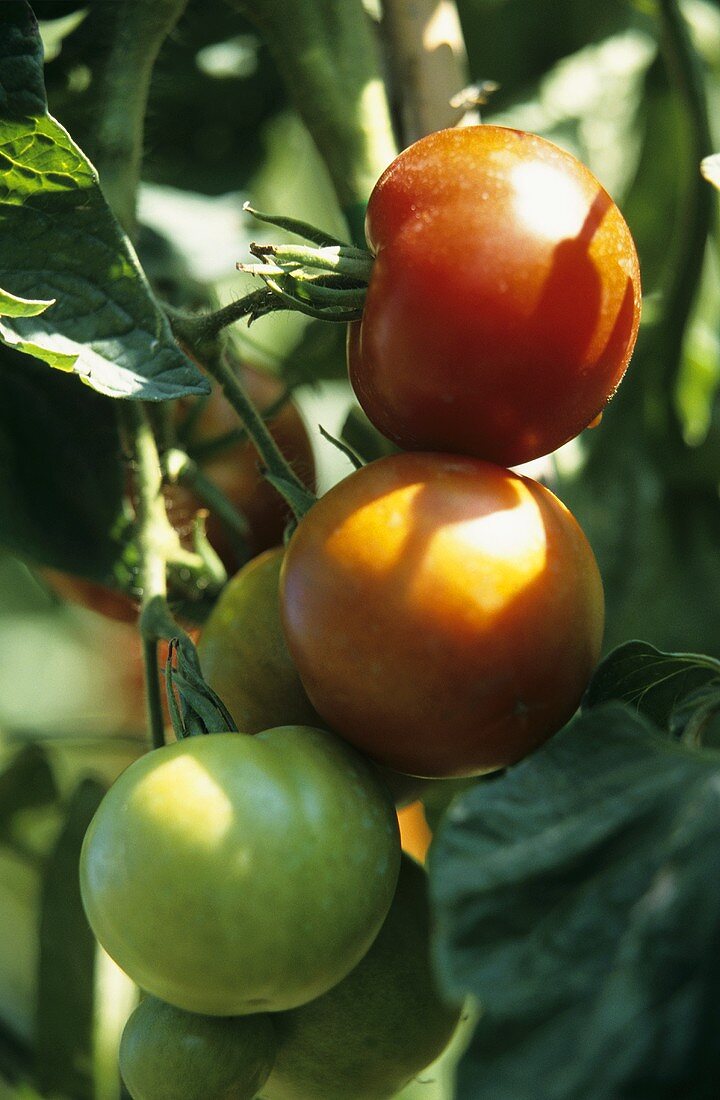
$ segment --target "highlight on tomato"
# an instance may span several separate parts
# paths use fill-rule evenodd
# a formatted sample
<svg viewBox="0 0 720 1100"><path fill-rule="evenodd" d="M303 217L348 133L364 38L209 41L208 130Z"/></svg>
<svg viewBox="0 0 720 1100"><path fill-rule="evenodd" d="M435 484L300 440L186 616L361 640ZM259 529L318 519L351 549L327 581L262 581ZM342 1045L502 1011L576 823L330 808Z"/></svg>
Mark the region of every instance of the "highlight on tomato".
<svg viewBox="0 0 720 1100"><path fill-rule="evenodd" d="M403 449L464 453L510 467L544 455L576 436L600 414L621 381L636 341L640 314L639 264L631 234L616 204L589 170L577 158L537 135L497 126L484 125L433 132L403 151L377 181L367 208L366 235L375 257L361 320L348 328L349 376L360 404L375 426Z"/></svg>
<svg viewBox="0 0 720 1100"><path fill-rule="evenodd" d="M402 772L431 778L486 773L519 760L560 728L573 715L599 654L604 620L603 588L592 549L570 511L547 489L528 478L480 460L453 455L408 453L383 458L356 471L321 498L301 520L288 546L281 576L281 606L287 643L311 702L331 728L378 762Z"/></svg>
<svg viewBox="0 0 720 1100"><path fill-rule="evenodd" d="M87 831L80 859L81 892L88 921L103 948L142 989L176 1007L204 1015L233 1016L291 1008L320 995L343 978L364 955L382 925L395 890L401 851L394 805L364 759L340 739L321 729L287 726L252 735L216 733L191 737L151 752L134 762L108 790Z"/></svg>

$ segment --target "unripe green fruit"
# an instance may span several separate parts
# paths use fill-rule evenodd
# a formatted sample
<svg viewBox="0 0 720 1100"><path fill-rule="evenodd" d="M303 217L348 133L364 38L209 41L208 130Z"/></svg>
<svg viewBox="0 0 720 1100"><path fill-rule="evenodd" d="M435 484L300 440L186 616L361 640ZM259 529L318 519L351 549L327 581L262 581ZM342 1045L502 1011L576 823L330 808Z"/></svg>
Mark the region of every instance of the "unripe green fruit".
<svg viewBox="0 0 720 1100"><path fill-rule="evenodd" d="M385 919L396 885L400 852L397 820L391 801L365 760L332 733L291 725L256 734L220 733L192 737L146 754L127 769L107 792L87 831L80 859L81 892L88 920L104 949L142 989L180 1008L205 1015L232 1016L289 1009L320 995L344 977L365 954Z"/></svg>
<svg viewBox="0 0 720 1100"><path fill-rule="evenodd" d="M252 734L276 726L292 724L324 726L308 699L285 643L279 611L279 576L284 549L276 548L265 552L248 563L229 581L204 625L199 650L203 676L225 704L239 729Z"/></svg>
<svg viewBox="0 0 720 1100"><path fill-rule="evenodd" d="M185 1012L148 995L138 1006L128 1020L123 1033L119 1054L120 1072L133 1100L252 1100L266 1081L274 1060L276 1041L270 1018L265 1015L225 1018L203 1016Z"/></svg>
<svg viewBox="0 0 720 1100"><path fill-rule="evenodd" d="M442 1001L434 981L429 958L429 914L426 876L422 868L407 856L403 856L396 894L383 927L365 957L347 977L323 996L298 1008L271 1016L279 1042L275 1066L261 1095L264 1100L388 1100L445 1049L458 1023L460 1010Z"/></svg>

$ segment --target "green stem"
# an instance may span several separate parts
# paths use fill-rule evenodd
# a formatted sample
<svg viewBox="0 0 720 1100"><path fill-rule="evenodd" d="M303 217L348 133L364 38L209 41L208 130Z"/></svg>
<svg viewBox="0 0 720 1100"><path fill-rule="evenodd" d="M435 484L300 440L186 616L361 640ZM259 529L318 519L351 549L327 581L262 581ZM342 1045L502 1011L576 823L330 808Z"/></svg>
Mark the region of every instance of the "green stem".
<svg viewBox="0 0 720 1100"><path fill-rule="evenodd" d="M167 517L163 492L163 475L157 445L147 410L141 402L126 401L118 403L118 413L133 461L137 542L142 600L140 622L146 685L146 707L152 747L160 747L164 742L164 729L157 661L157 642L162 638L187 637L170 614L167 603L167 571L170 563L185 562L186 569L203 565L198 557L182 550L177 534Z"/></svg>
<svg viewBox="0 0 720 1100"><path fill-rule="evenodd" d="M144 122L153 67L162 43L177 22L187 4L187 0L122 0L122 2L98 4L89 9L87 32L100 44L108 43L106 49L97 50L90 93L96 121L83 145L98 171L103 190L117 217L130 236L134 235L137 196L143 149Z"/></svg>
<svg viewBox="0 0 720 1100"><path fill-rule="evenodd" d="M303 484L283 455L266 425L262 416L255 407L231 365L221 353L210 358L206 363L207 370L221 386L226 398L236 411L268 474L278 482L289 485L293 493L286 498L296 518L300 519L314 502L315 497Z"/></svg>
<svg viewBox="0 0 720 1100"><path fill-rule="evenodd" d="M371 21L360 0L295 0L289 17L287 0L233 0L234 4L258 25L273 53L299 113L312 136L328 168L334 187L356 243L364 245L364 207L379 175L395 157L397 151L378 50Z"/></svg>
<svg viewBox="0 0 720 1100"><path fill-rule="evenodd" d="M234 507L227 497L212 480L205 475L197 463L186 453L176 448L172 448L164 454L164 463L169 479L174 482L179 482L191 490L198 499L222 521L234 537L239 552L247 552L248 525L246 520Z"/></svg>
<svg viewBox="0 0 720 1100"><path fill-rule="evenodd" d="M662 45L672 83L687 115L690 146L688 153L688 186L684 209L681 213L677 253L673 258L672 274L666 293L661 324L665 349L658 378L658 394L665 406L671 432L679 438L680 430L673 398L685 331L693 308L702 274L707 239L713 228L715 212L715 196L700 174L700 161L711 152L713 147L710 129L704 76L701 63L676 0L660 0L663 36Z"/></svg>
<svg viewBox="0 0 720 1100"><path fill-rule="evenodd" d="M196 352L203 352L207 345L213 345L223 329L244 318L252 320L275 310L286 308L271 291L264 289L249 294L211 313L190 314L164 303L163 308L170 321L176 339Z"/></svg>

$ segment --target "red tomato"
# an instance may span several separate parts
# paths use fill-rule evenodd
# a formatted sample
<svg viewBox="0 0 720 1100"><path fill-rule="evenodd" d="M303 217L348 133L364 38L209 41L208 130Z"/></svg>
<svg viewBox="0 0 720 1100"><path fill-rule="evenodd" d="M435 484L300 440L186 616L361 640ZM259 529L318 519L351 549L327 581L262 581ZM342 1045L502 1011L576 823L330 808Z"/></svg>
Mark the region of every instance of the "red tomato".
<svg viewBox="0 0 720 1100"><path fill-rule="evenodd" d="M402 454L381 459L357 471L320 499L300 522L287 550L281 581L281 606L288 645L310 699L331 728L379 762L396 770L420 776L461 776L493 770L517 761L557 730L572 716L599 655L603 625L603 589L592 551L571 513L544 486L481 460L450 455Z"/></svg>
<svg viewBox="0 0 720 1100"><path fill-rule="evenodd" d="M371 194L365 228L375 259L362 320L350 326L348 344L350 378L361 406L378 429L403 448L464 453L509 466L545 455L578 434L600 413L623 377L637 336L640 310L639 266L631 234L615 203L586 167L573 156L538 136L500 127L486 125L431 133L403 152L383 174Z"/></svg>

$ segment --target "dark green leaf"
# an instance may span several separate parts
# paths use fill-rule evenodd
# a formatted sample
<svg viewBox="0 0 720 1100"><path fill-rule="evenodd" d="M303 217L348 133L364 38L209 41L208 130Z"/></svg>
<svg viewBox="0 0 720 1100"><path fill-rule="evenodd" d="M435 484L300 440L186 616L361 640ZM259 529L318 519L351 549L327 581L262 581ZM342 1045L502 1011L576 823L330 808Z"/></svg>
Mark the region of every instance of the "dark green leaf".
<svg viewBox="0 0 720 1100"><path fill-rule="evenodd" d="M6 835L11 825L13 816L20 811L46 805L53 802L58 795L51 767L42 749L38 745L30 744L19 751L0 775L0 836Z"/></svg>
<svg viewBox="0 0 720 1100"><path fill-rule="evenodd" d="M458 1075L457 1100L663 1100L682 1096L699 1100L720 1095L720 772L720 754L693 750L662 737L643 717L616 703L586 714L496 781L477 785L453 804L430 857L438 936L437 955L445 985L455 995L471 992L481 1001L482 1014Z"/></svg>
<svg viewBox="0 0 720 1100"><path fill-rule="evenodd" d="M229 731L236 732L237 728L229 712L220 698L209 686L202 676L197 649L188 637L174 639L170 644L165 672L168 704L174 730L177 738ZM172 664L175 656L176 667Z"/></svg>
<svg viewBox="0 0 720 1100"><path fill-rule="evenodd" d="M196 367L176 346L168 322L155 301L132 248L105 202L93 167L65 131L47 112L42 77L42 53L37 28L28 4L13 1L0 6L0 168L4 182L0 191L0 215L4 244L0 270L0 286L3 290L0 339L18 350L36 356L57 369L76 372L95 390L113 396L158 400L207 391L207 383ZM30 305L13 304L13 298L30 300ZM54 302L42 311L37 303Z"/></svg>
<svg viewBox="0 0 720 1100"><path fill-rule="evenodd" d="M646 642L632 641L617 648L600 663L588 687L583 702L583 709L588 710L610 701L625 702L645 715L660 728L679 736L691 719L693 706L687 698L702 688L712 688L715 695L720 694L720 661L710 657L694 654L666 654ZM678 720L680 706L685 719ZM703 705L707 704L709 698L703 695Z"/></svg>
<svg viewBox="0 0 720 1100"><path fill-rule="evenodd" d="M76 1100L91 1100L93 1094L91 1065L96 943L84 914L80 893L78 871L80 852L85 832L104 793L104 788L94 780L88 779L79 784L71 801L66 822L47 865L43 881L40 926L40 952L38 984L37 1038L38 1078L41 1090L72 1097Z"/></svg>
<svg viewBox="0 0 720 1100"><path fill-rule="evenodd" d="M130 530L123 503L124 479L114 405L75 379L0 344L0 543L12 552L33 562L104 580L121 557Z"/></svg>
<svg viewBox="0 0 720 1100"><path fill-rule="evenodd" d="M0 1096L11 1096L2 1090L3 1078L14 1083L25 1082L31 1078L34 1070L34 1062L32 1052L28 1046L14 1035L0 1023L0 1075Z"/></svg>

